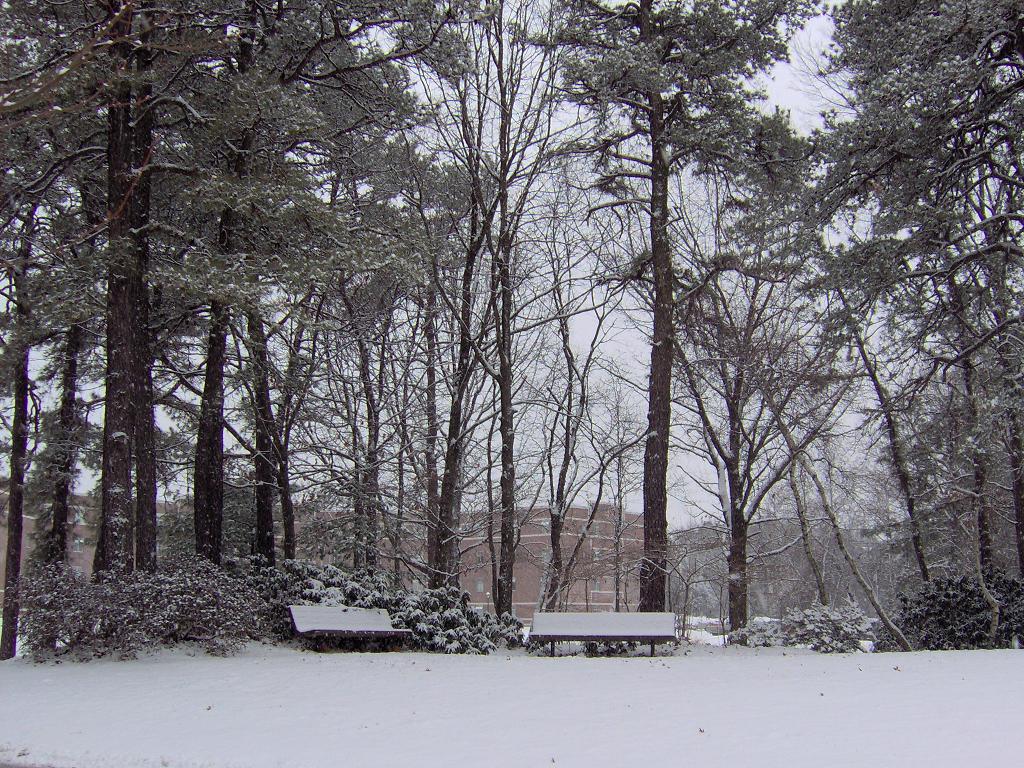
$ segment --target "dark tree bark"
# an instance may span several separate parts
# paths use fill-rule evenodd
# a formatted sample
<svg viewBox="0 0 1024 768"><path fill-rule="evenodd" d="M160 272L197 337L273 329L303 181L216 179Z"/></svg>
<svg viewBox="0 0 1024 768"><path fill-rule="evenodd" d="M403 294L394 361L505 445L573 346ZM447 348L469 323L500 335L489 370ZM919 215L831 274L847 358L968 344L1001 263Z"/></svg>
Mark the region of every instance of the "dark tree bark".
<svg viewBox="0 0 1024 768"><path fill-rule="evenodd" d="M3 624L0 636L0 660L13 658L15 654L18 629L24 496L25 464L27 454L28 436L29 351L27 343L21 342L13 377L14 411L11 426L10 476L8 494L8 534L5 563L5 585L3 607Z"/></svg>
<svg viewBox="0 0 1024 768"><path fill-rule="evenodd" d="M924 550L920 523L916 509L916 500L912 488L911 477L896 419L896 407L890 394L879 376L875 362L869 355L863 338L852 317L848 317L847 325L851 333L859 355L871 382L885 426L891 461L904 501L909 521L912 547L917 565L923 581L930 581L930 575ZM850 310L845 294L839 290L839 296L845 308Z"/></svg>
<svg viewBox="0 0 1024 768"><path fill-rule="evenodd" d="M224 407L224 371L230 312L224 304L215 299L211 301L205 372L198 426L193 489L195 541L197 554L219 564L222 558L222 540L224 485L223 411ZM222 213L221 228L223 241L225 218L230 218L230 211Z"/></svg>
<svg viewBox="0 0 1024 768"><path fill-rule="evenodd" d="M101 479L101 530L94 571L131 571L134 566L132 479L132 437L135 431L137 394L135 385L139 337L137 260L130 234L132 198L135 180L132 173L133 139L130 74L132 15L120 2L111 5L112 13L119 14L111 29L111 56L112 80L107 105L107 206L108 265L106 309L106 367Z"/></svg>
<svg viewBox="0 0 1024 768"><path fill-rule="evenodd" d="M727 558L728 574L728 603L730 630L737 630L746 626L748 615L748 537L749 527L747 519L743 512L732 514L730 524L730 540Z"/></svg>
<svg viewBox="0 0 1024 768"><path fill-rule="evenodd" d="M137 304L136 322L138 338L135 356L135 373L136 407L134 431L135 489L135 549L136 567L155 572L157 564L157 483L155 429L155 410L152 373L154 349L151 321L151 301L148 280L150 253L148 228L150 221L151 191L151 173L143 172L138 174L131 200L131 236L135 251L134 294ZM137 92L132 152L134 169L145 169L151 160L156 109L151 105L152 85L147 75L152 65L153 53L149 45L152 32L149 20L144 17L140 45L135 53L137 71L141 76L141 84Z"/></svg>
<svg viewBox="0 0 1024 768"><path fill-rule="evenodd" d="M567 378L563 398L564 413L561 428L562 449L557 476L554 487L554 504L549 513L549 535L551 551L551 559L544 603L546 610L557 610L560 592L563 586L564 560L561 541L567 510L567 494L568 474L571 464L575 440L574 420L576 407L574 379L577 366L571 341L568 319L561 312L558 321L559 334ZM554 446L550 444L548 454L552 452ZM549 467L549 472L554 475L553 468ZM552 444L554 440L554 430L552 430ZM581 389L585 382L580 381ZM583 389L581 399L585 397Z"/></svg>
<svg viewBox="0 0 1024 768"><path fill-rule="evenodd" d="M45 562L56 564L67 562L68 540L68 524L70 516L70 496L77 458L77 442L79 438L79 417L77 405L78 366L85 331L80 324L73 324L66 333L61 374L61 391L56 433L53 438L55 447L48 470L48 482L53 485L50 514L51 522L44 546L43 557Z"/></svg>
<svg viewBox="0 0 1024 768"><path fill-rule="evenodd" d="M496 325L496 340L498 352L499 428L501 439L500 511L500 547L497 589L494 600L495 613L499 616L513 612L514 587L513 583L517 537L515 485L516 481L514 447L515 432L513 398L512 324L513 296L510 261L511 235L504 230L500 236L495 260L499 306ZM502 194L507 197L507 189Z"/></svg>
<svg viewBox="0 0 1024 768"><path fill-rule="evenodd" d="M650 220L651 262L654 286L652 342L648 398L648 435L645 448L643 482L644 526L644 556L641 563L639 611L663 611L665 606L667 573L667 477L671 414L671 387L674 346L674 275L668 231L668 184L670 171L666 159L670 152L664 134L663 118L664 106L660 92L651 92L648 96L650 109L651 161L651 216ZM641 22L643 40L652 37L649 2Z"/></svg>
<svg viewBox="0 0 1024 768"><path fill-rule="evenodd" d="M804 550L814 577L818 595L818 601L823 605L829 605L829 597L821 566L813 550L813 542L806 507L802 493L797 480L797 462L790 465L788 476L790 488L794 498L794 502L801 530L801 536Z"/></svg>
<svg viewBox="0 0 1024 768"><path fill-rule="evenodd" d="M989 506L986 490L988 470L987 460L983 448L971 439L969 448L973 479L971 507L974 512L978 537L978 560L980 568L979 576L983 578L993 568L993 546L989 515ZM977 427L979 417L975 389L975 369L974 362L968 354L961 364L963 378L968 428L973 429Z"/></svg>
<svg viewBox="0 0 1024 768"><path fill-rule="evenodd" d="M29 397L29 367L30 345L24 328L15 330L15 338L11 350L14 363L12 374L13 404L8 494L7 543L5 557L5 584L2 613L2 630L0 634L0 661L13 658L16 652L20 607L20 586L23 531L25 467L28 445L29 419L28 413ZM18 275L15 274L16 314L20 320L28 316L27 300L18 288ZM17 269L23 270L27 264L30 251L30 239L26 236L20 260L23 265Z"/></svg>
<svg viewBox="0 0 1024 768"><path fill-rule="evenodd" d="M564 519L565 509L558 513L550 515L549 526L549 539L551 550L551 561L549 566L550 572L544 600L544 608L548 611L554 611L558 609L559 596L562 586L562 575L564 571L564 564L561 539L564 526Z"/></svg>
<svg viewBox="0 0 1024 768"><path fill-rule="evenodd" d="M283 533L283 552L285 559L294 559L296 555L296 535L294 505L291 492L290 473L290 461L286 445L278 444L276 449L277 459L277 477L278 495L281 508L281 513Z"/></svg>
<svg viewBox="0 0 1024 768"><path fill-rule="evenodd" d="M1011 489L1015 519L1014 520L1015 540L1018 559L1018 566L1020 574L1024 577L1024 439L1022 439L1022 429L1021 420L1015 411L1010 416L1008 426L1008 454L1011 471Z"/></svg>
<svg viewBox="0 0 1024 768"><path fill-rule="evenodd" d="M277 488L277 471L274 442L274 417L269 388L269 364L266 335L262 320L253 308L246 312L247 327L250 341L250 365L256 453L253 458L254 462L256 531L254 551L272 565L275 561L273 503Z"/></svg>
<svg viewBox="0 0 1024 768"><path fill-rule="evenodd" d="M440 528L439 511L439 476L437 462L437 450L439 434L439 421L437 409L437 342L435 289L433 285L427 288L424 332L426 349L426 416L425 461L427 480L427 567L429 573L439 572L440 553L439 548L439 532Z"/></svg>
<svg viewBox="0 0 1024 768"><path fill-rule="evenodd" d="M449 413L447 438L438 508L437 568L431 571L429 583L431 587L458 586L458 520L464 446L464 409L472 372L472 330L473 280L479 249L478 245L470 248L463 266L459 304L459 341L453 393ZM479 234L474 230L471 234L473 243L478 243ZM471 218L475 222L478 215L474 213Z"/></svg>
<svg viewBox="0 0 1024 768"><path fill-rule="evenodd" d="M222 559L224 476L223 438L224 376L227 338L231 312L230 307L216 297L211 297L206 366L197 435L193 494L196 553L218 564ZM273 560L273 533L272 512L267 512L266 491L261 487L266 469L256 462L256 515L257 521L253 551ZM232 207L224 207L218 223L218 250L227 257L233 256L238 248L237 231L241 223L241 216ZM256 19L254 6L250 1L248 5L249 27L240 38L236 61L239 74L244 76L252 65ZM254 142L252 131L244 131L230 158L230 170L238 179L248 175L248 156ZM259 419L257 415L257 451L263 450L259 446Z"/></svg>

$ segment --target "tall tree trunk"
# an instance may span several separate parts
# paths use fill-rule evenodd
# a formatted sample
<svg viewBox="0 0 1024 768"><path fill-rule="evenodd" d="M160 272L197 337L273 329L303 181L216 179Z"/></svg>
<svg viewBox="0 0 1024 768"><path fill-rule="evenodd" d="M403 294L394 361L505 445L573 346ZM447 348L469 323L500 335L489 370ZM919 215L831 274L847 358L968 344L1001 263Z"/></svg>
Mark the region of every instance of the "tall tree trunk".
<svg viewBox="0 0 1024 768"><path fill-rule="evenodd" d="M138 326L137 261L130 233L133 186L135 180L132 172L133 140L130 75L132 15L128 4L114 3L111 9L119 15L111 29L111 77L113 81L107 104L107 210L108 264L106 310L106 366L101 478L101 546L97 547L95 571L131 571L134 567L132 483L132 437L135 431L137 396L135 385L139 336Z"/></svg>
<svg viewBox="0 0 1024 768"><path fill-rule="evenodd" d="M644 554L640 572L640 611L663 611L666 599L667 553L667 476L670 440L672 370L674 347L674 276L668 232L668 192L669 170L667 161L670 150L663 134L663 117L664 107L660 92L649 93L651 112L651 214L650 221L651 259L654 286L653 323L648 399L648 434L645 447L643 485L644 521ZM648 2L644 36L648 39L651 35Z"/></svg>
<svg viewBox="0 0 1024 768"><path fill-rule="evenodd" d="M517 531L516 519L514 438L515 434L513 399L512 322L513 298L510 263L511 235L507 232L502 232L497 251L497 273L499 308L496 327L498 352L499 430L501 441L500 508L500 546L498 588L494 603L495 614L513 613L515 552ZM507 197L507 190L502 193Z"/></svg>
<svg viewBox="0 0 1024 768"><path fill-rule="evenodd" d="M728 417L729 456L724 458L729 499L727 511L730 536L730 544L727 557L729 618L731 631L736 631L746 626L748 615L749 584L748 569L749 516L742 501L743 495L739 464L743 443L741 399L744 385L742 372L731 383L726 405Z"/></svg>
<svg viewBox="0 0 1024 768"><path fill-rule="evenodd" d="M463 266L459 304L459 340L454 389L449 411L448 427L441 485L438 504L438 552L437 569L430 573L430 587L459 586L458 563L458 523L465 437L464 410L472 372L472 330L473 280L478 251L472 247Z"/></svg>
<svg viewBox="0 0 1024 768"><path fill-rule="evenodd" d="M977 444L977 440L971 440L969 449L973 476L973 489L972 508L975 512L977 532L978 560L982 575L989 573L993 566L993 547L989 516L989 507L986 495L987 473L988 475L987 461L982 449ZM974 388L975 380L975 370L973 362L968 355L963 362L962 367L969 428L977 429L979 416Z"/></svg>
<svg viewBox="0 0 1024 768"><path fill-rule="evenodd" d="M728 602L730 629L734 631L746 626L748 614L748 539L749 525L745 515L741 512L733 511L730 523L730 539L727 559L728 571Z"/></svg>
<svg viewBox="0 0 1024 768"><path fill-rule="evenodd" d="M562 575L564 571L564 564L561 540L564 524L565 509L560 509L550 515L549 529L550 547L550 557L548 581L544 603L545 610L554 611L558 609L559 596L562 588Z"/></svg>
<svg viewBox="0 0 1024 768"><path fill-rule="evenodd" d="M922 580L926 582L931 579L924 550L921 528L916 509L916 499L912 489L911 477L896 419L895 404L879 375L874 361L868 353L865 342L853 319L849 314L850 309L844 293L839 290L839 296L848 314L847 325L851 332L860 357L873 387L885 427L891 461L904 501L910 527L911 543L915 558Z"/></svg>
<svg viewBox="0 0 1024 768"><path fill-rule="evenodd" d="M283 554L285 559L291 560L296 558L296 535L294 505L291 489L290 478L290 463L287 446L279 443L276 448L277 458L276 465L279 502L280 502L283 533Z"/></svg>
<svg viewBox="0 0 1024 768"><path fill-rule="evenodd" d="M794 461L790 466L788 474L790 488L794 498L794 502L801 530L801 535L805 553L814 577L820 604L824 606L829 604L828 592L825 583L821 566L813 550L813 543L809 521L803 497L797 478L797 465Z"/></svg>
<svg viewBox="0 0 1024 768"><path fill-rule="evenodd" d="M615 499L616 513L614 533L614 609L616 613L621 610L622 596L622 577L623 555L622 541L624 529L624 515L625 495L623 478L625 462L621 452L616 458L616 488Z"/></svg>
<svg viewBox="0 0 1024 768"><path fill-rule="evenodd" d="M224 372L231 307L214 295L210 300L210 321L208 333L206 363L197 432L193 490L194 528L196 553L216 563L220 563L223 555L224 453L223 443L224 413ZM266 493L261 482L267 469L257 461L255 468L256 527L253 552L264 556L272 563L274 559L272 511L266 512ZM257 17L255 3L247 2L248 15L246 28L239 38L236 63L239 76L245 77L252 64ZM218 250L228 258L237 254L236 231L241 223L239 214L230 205L221 211L218 227ZM253 130L244 130L235 143L231 144L229 169L237 179L248 175L248 157L253 145ZM261 452L259 436L259 419L257 415L257 451Z"/></svg>
<svg viewBox="0 0 1024 768"><path fill-rule="evenodd" d="M230 312L227 306L214 298L211 303L204 382L198 423L193 490L194 508L195 545L197 554L219 564L222 558L222 544L224 480L223 415L224 403L224 371ZM223 232L225 218L230 218L230 211L222 213L221 228Z"/></svg>
<svg viewBox="0 0 1024 768"><path fill-rule="evenodd" d="M16 652L20 607L20 587L23 528L25 468L27 455L29 423L28 411L29 389L29 363L30 347L26 327L16 328L11 350L14 363L12 374L13 404L8 494L7 543L5 557L5 580L0 637L0 661L13 658ZM15 274L16 315L19 320L24 320L28 314L27 298L18 289L19 275ZM30 252L28 231L32 225L26 225L25 244L22 248L22 266L15 268L23 271L27 265Z"/></svg>
<svg viewBox="0 0 1024 768"><path fill-rule="evenodd" d="M1018 559L1018 567L1020 574L1024 578L1024 438L1022 438L1022 429L1021 420L1015 409L1010 415L1008 425L1008 455L1011 472L1011 484L1014 519L1015 540Z"/></svg>
<svg viewBox="0 0 1024 768"><path fill-rule="evenodd" d="M277 472L274 443L274 416L270 398L269 379L269 361L266 336L262 321L254 308L246 312L247 326L250 342L250 361L256 453L254 458L256 530L255 553L262 556L271 564L275 563L273 503L277 487Z"/></svg>
<svg viewBox="0 0 1024 768"><path fill-rule="evenodd" d="M155 122L155 110L150 103L152 98L152 85L147 76L152 64L153 54L149 46L151 23L142 10L143 25L146 30L141 36L141 44L135 53L141 83L137 92L133 144L133 173L137 174L134 192L131 197L131 236L135 250L134 297L137 303L137 348L135 354L135 371L136 408L134 429L135 493L135 554L137 568L155 572L157 563L157 484L155 430L155 407L152 375L153 361L153 330L151 326L151 302L148 281L150 254L148 227L150 222L151 176L149 172L137 173L149 164L153 148L153 129Z"/></svg>
<svg viewBox="0 0 1024 768"><path fill-rule="evenodd" d="M440 552L439 547L440 522L439 517L439 476L437 462L437 449L439 434L439 421L437 409L437 356L436 301L434 285L427 288L425 325L424 330L426 346L426 409L425 463L427 479L427 569L429 574L439 573Z"/></svg>
<svg viewBox="0 0 1024 768"><path fill-rule="evenodd" d="M56 433L54 437L55 450L51 458L52 463L48 470L48 481L52 488L50 516L51 520L43 552L44 560L49 563L66 563L68 547L68 524L70 517L70 496L77 458L77 442L80 438L79 431L79 417L77 405L78 365L83 342L84 328L77 323L70 326L66 334L61 375L61 391Z"/></svg>

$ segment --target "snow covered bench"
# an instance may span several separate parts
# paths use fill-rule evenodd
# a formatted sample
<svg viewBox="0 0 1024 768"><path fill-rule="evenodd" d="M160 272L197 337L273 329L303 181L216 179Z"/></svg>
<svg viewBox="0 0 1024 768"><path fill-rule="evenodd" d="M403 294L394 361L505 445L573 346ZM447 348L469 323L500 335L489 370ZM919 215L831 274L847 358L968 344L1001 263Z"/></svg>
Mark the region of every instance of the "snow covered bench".
<svg viewBox="0 0 1024 768"><path fill-rule="evenodd" d="M541 643L550 643L550 652L553 657L555 643L568 641L599 642L638 642L650 645L652 657L657 643L676 642L675 615L670 612L648 612L626 613L602 612L539 612L534 615L529 640Z"/></svg>
<svg viewBox="0 0 1024 768"><path fill-rule="evenodd" d="M411 630L393 627L388 611L381 609L369 609L341 606L303 605L290 605L289 609L296 636L315 639L336 638L352 640L378 640L388 642L401 642L412 636Z"/></svg>

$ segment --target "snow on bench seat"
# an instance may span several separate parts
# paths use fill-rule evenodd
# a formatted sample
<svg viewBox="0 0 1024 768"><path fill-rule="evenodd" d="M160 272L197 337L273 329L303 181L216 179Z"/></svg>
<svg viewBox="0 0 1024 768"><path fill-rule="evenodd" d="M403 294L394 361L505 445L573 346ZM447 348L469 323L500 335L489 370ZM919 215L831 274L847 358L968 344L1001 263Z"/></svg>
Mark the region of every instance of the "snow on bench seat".
<svg viewBox="0 0 1024 768"><path fill-rule="evenodd" d="M641 640L648 641L655 638L662 640L675 640L675 615L670 612L639 612L635 613L613 612L539 612L534 615L530 637L536 640L577 640L592 639Z"/></svg>
<svg viewBox="0 0 1024 768"><path fill-rule="evenodd" d="M551 654L554 655L554 642L573 641L640 642L651 645L651 655L653 656L655 643L672 642L676 641L675 616L672 612L647 612L627 613L605 612L539 612L534 615L529 640L551 644Z"/></svg>
<svg viewBox="0 0 1024 768"><path fill-rule="evenodd" d="M382 609L368 609L340 606L306 605L290 605L289 609L295 630L298 635L316 634L371 638L380 637L402 637L411 635L411 630L394 628L388 612Z"/></svg>

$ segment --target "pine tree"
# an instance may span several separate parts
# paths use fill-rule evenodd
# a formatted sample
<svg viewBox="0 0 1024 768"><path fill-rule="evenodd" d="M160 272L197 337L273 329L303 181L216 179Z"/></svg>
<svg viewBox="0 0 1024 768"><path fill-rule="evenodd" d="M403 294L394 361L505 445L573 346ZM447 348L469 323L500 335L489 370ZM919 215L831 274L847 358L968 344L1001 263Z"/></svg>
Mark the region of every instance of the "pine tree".
<svg viewBox="0 0 1024 768"><path fill-rule="evenodd" d="M649 283L648 299L652 314L651 352L648 390L648 419L643 480L645 553L641 571L640 610L663 611L666 597L667 561L667 479L669 458L676 293L682 288L672 254L670 179L684 168L701 170L727 164L751 142L758 119L749 77L787 56L786 38L809 15L813 4L804 0L740 0L731 3L642 1L634 3L567 2L559 43L568 50L567 73L569 95L595 117L595 139L580 140L574 150L593 154L599 174L598 187L609 194L608 206L629 206L645 219L648 252L637 255L637 271Z"/></svg>

